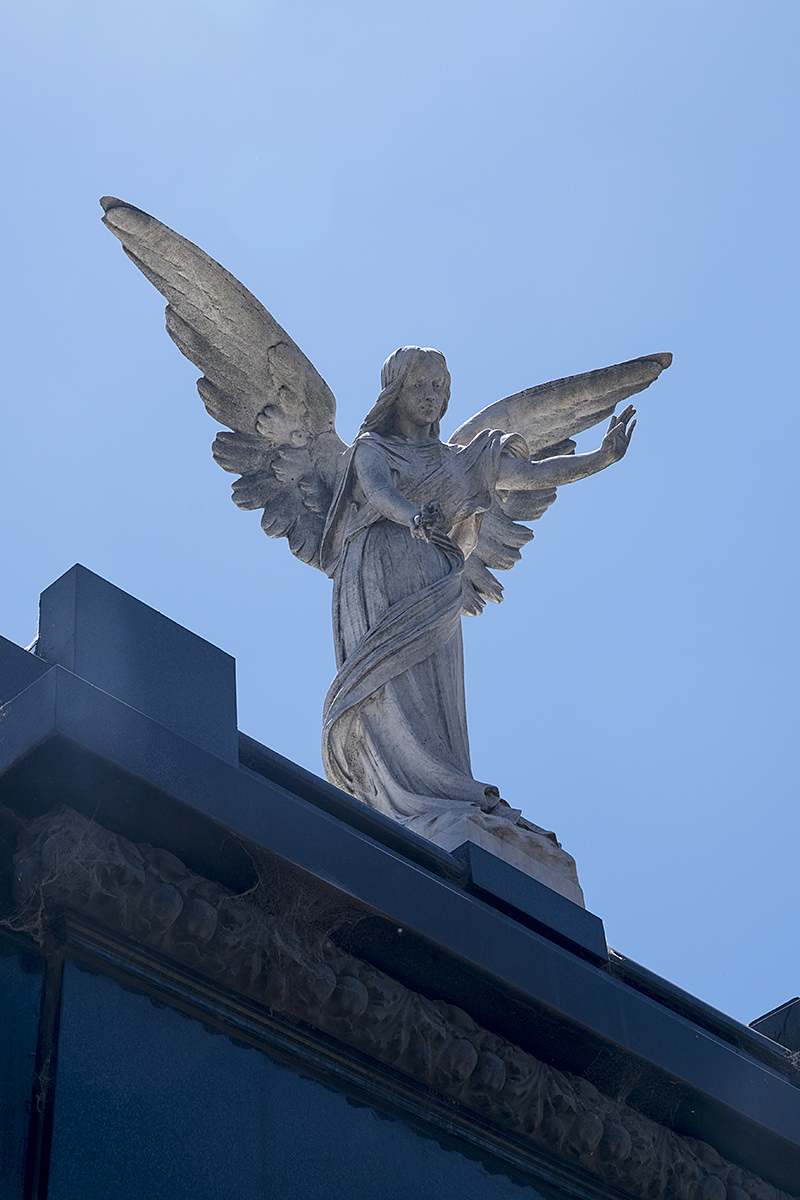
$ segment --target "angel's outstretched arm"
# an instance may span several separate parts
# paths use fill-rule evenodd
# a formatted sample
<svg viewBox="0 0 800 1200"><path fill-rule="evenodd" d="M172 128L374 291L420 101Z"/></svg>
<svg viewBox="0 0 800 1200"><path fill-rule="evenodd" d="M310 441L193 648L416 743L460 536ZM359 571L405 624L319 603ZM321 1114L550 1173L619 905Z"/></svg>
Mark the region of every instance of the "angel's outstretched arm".
<svg viewBox="0 0 800 1200"><path fill-rule="evenodd" d="M612 417L607 432L599 449L589 453L577 455L563 455L532 462L520 458L502 457L497 487L503 490L524 490L556 487L585 478L620 460L627 450L635 424L635 409L630 405L617 417Z"/></svg>
<svg viewBox="0 0 800 1200"><path fill-rule="evenodd" d="M359 444L355 456L354 464L359 484L366 497L380 514L393 522L411 526L419 511L412 503L397 490L393 484L391 473L383 458L367 445Z"/></svg>
<svg viewBox="0 0 800 1200"><path fill-rule="evenodd" d="M382 516L398 524L407 525L413 538L429 541L433 529L444 522L444 514L436 500L419 509L393 485L391 473L383 458L367 445L362 444L357 447L355 462L356 474L362 490L373 506Z"/></svg>
<svg viewBox="0 0 800 1200"><path fill-rule="evenodd" d="M670 354L658 353L527 389L488 406L461 426L449 440L465 447L483 430L499 430L508 434L519 434L528 452L515 456L520 447L508 442L500 464L498 488L482 521L477 544L467 559L465 569L464 613L477 614L487 601L499 602L503 589L492 573L494 569L507 570L520 558L520 550L533 535L523 522L539 519L556 498L557 487L595 473L623 456L633 427L633 411L626 411L611 426L600 449L591 454L573 456L574 436L610 417L617 407L652 384L673 360Z"/></svg>

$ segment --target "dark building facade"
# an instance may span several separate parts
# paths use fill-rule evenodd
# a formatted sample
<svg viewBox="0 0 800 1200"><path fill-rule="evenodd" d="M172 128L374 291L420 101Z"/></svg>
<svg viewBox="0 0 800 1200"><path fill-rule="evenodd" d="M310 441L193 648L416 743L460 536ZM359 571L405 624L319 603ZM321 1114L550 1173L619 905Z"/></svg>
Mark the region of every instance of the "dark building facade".
<svg viewBox="0 0 800 1200"><path fill-rule="evenodd" d="M602 1197L642 1200L777 1200L800 1195L800 1074L794 1060L797 1011L790 1003L764 1019L763 1032L740 1025L607 948L601 920L473 846L447 854L236 731L234 663L227 655L78 566L44 592L35 654L0 639L0 936L3 1196L31 1200L333 1198L397 1200L560 1200Z"/></svg>

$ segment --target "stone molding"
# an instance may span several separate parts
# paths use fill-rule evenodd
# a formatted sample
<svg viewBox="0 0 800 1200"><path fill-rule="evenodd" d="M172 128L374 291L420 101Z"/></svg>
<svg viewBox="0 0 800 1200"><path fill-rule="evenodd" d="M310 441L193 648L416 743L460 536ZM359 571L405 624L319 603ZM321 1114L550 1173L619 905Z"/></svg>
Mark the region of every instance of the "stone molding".
<svg viewBox="0 0 800 1200"><path fill-rule="evenodd" d="M137 845L68 809L35 820L20 833L12 892L18 906L9 923L42 941L48 921L63 909L82 913L285 1015L305 1022L431 1088L560 1161L583 1169L602 1183L625 1191L636 1200L792 1200L787 1194L724 1159L708 1144L675 1134L621 1102L603 1095L586 1079L552 1068L517 1046L477 1025L463 1010L415 992L363 960L343 952L327 938L312 942L302 934L302 924L273 914L256 902L255 893L234 894L215 882L195 874L170 852L147 845Z"/></svg>

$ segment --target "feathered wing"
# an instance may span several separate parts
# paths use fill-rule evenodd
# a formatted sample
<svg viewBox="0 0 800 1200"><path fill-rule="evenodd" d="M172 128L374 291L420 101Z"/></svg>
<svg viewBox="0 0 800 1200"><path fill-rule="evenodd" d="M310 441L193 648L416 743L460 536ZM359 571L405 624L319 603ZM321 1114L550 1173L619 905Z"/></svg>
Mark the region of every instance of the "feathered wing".
<svg viewBox="0 0 800 1200"><path fill-rule="evenodd" d="M286 537L295 556L319 568L319 549L339 459L345 447L334 430L335 399L328 385L274 318L244 286L202 250L143 211L112 197L102 198L103 222L121 242L127 255L167 300L166 329L182 353L204 373L196 385L209 415L232 431L218 434L212 447L214 458L225 470L242 475L233 485L233 499L241 509L264 509L262 528L271 537Z"/></svg>
<svg viewBox="0 0 800 1200"><path fill-rule="evenodd" d="M573 437L609 417L620 403L649 386L671 364L672 354L664 353L646 356L605 368L561 379L524 390L491 405L460 426L448 440L466 446L481 430L494 429L521 434L528 446L532 461L575 452ZM556 488L509 492L504 500L496 493L491 508L484 514L477 544L466 562L463 612L472 615L480 614L487 600L500 603L503 589L491 571L510 569L521 556L521 548L534 537L532 531L518 522L539 519L556 498Z"/></svg>

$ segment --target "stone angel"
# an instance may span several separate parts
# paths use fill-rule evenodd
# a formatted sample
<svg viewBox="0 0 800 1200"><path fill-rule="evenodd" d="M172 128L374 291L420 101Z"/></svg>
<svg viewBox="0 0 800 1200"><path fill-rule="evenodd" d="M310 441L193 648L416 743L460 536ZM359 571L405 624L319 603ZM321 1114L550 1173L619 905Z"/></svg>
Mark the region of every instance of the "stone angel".
<svg viewBox="0 0 800 1200"><path fill-rule="evenodd" d="M103 221L121 242L128 256L168 301L165 325L180 351L203 372L197 387L209 414L230 431L217 434L212 455L225 470L241 475L233 485L233 500L242 509L263 509L262 528L270 537L285 537L297 557L333 579L333 631L338 671L324 705L323 762L330 782L425 837L447 846L450 829L466 814L508 840L541 832L501 799L497 786L473 779L468 744L460 618L503 598L494 570L512 568L533 532L518 522L538 520L555 500L557 487L587 477L624 457L635 423L632 405L613 415L617 406L652 383L671 362L671 354L657 354L530 388L489 406L441 442L440 423L448 409L451 379L441 352L406 346L392 353L381 369L381 392L350 447L334 431L335 401L329 386L278 323L240 283L203 251L144 212L106 196ZM611 416L599 450L576 455L573 436Z"/></svg>

